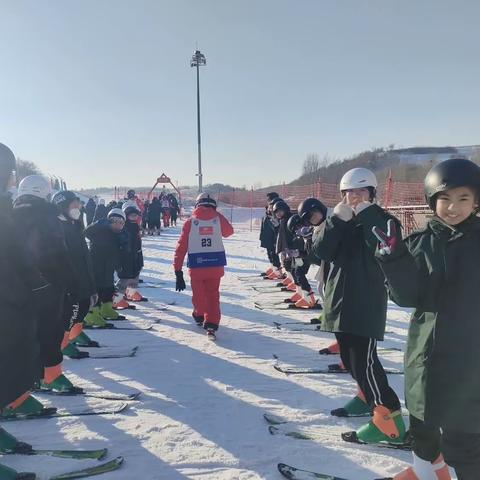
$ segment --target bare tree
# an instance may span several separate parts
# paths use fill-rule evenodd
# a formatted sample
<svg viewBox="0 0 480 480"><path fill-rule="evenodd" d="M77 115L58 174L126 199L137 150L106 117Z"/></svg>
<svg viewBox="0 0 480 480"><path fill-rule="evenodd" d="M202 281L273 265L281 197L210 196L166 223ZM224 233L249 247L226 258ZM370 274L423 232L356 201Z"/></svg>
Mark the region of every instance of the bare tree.
<svg viewBox="0 0 480 480"><path fill-rule="evenodd" d="M17 181L21 181L25 177L30 175L41 174L41 171L35 163L17 158L16 166L17 170L16 172L17 176Z"/></svg>
<svg viewBox="0 0 480 480"><path fill-rule="evenodd" d="M320 168L320 159L318 154L316 153L309 153L303 163L302 170L302 175L311 175L317 173Z"/></svg>

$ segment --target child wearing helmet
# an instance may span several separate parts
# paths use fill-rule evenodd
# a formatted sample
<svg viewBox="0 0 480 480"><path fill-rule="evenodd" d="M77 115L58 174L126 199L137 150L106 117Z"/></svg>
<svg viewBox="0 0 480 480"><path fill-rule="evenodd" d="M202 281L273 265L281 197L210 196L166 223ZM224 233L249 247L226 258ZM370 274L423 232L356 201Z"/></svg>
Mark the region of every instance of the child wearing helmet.
<svg viewBox="0 0 480 480"><path fill-rule="evenodd" d="M295 293L296 288L292 271L292 253L295 249L293 241L294 236L287 226L289 220L292 215L289 205L283 200L276 198L272 204L272 209L273 217L279 222L276 245L276 254L280 257L281 267L285 271L285 276L282 282L286 289Z"/></svg>
<svg viewBox="0 0 480 480"><path fill-rule="evenodd" d="M65 297L64 310L65 333L62 343L62 354L71 358L81 358L89 356L78 350L77 345L90 345L94 343L83 331L83 320L88 313L91 306L96 305L97 297L92 264L85 238L83 225L80 219L82 214L80 208L80 200L74 192L68 191L60 191L53 196L52 203L57 206L59 220L64 234L67 249L77 285L76 291L69 291Z"/></svg>
<svg viewBox="0 0 480 480"><path fill-rule="evenodd" d="M193 309L192 315L197 324L204 327L210 339L215 340L215 333L218 329L221 317L219 291L221 278L223 277L226 260L225 250L222 239L232 236L235 231L227 219L216 210L217 206L216 202L208 193L202 193L197 197L192 216L183 225L181 234L176 246L173 263L176 279L176 291L182 291L186 288L182 269L185 256L188 254L188 263L193 295L192 299Z"/></svg>
<svg viewBox="0 0 480 480"><path fill-rule="evenodd" d="M308 309L320 307L315 298L315 296L307 277L311 264L309 257L311 251L312 243L313 227L304 225L306 224L299 214L293 214L287 222L287 228L293 235L293 243L295 247L292 251L292 270L296 291L286 302L295 305L296 308L303 308Z"/></svg>
<svg viewBox="0 0 480 480"><path fill-rule="evenodd" d="M104 328L108 326L106 319L116 320L120 317L115 308L128 308L128 303L123 300L123 294L114 300L114 276L115 270L120 270L120 235L125 225L126 216L120 208L111 208L106 219L100 220L88 226L85 231L85 235L89 242L89 248L92 261L94 277L98 296L97 305L90 305L90 309L84 320L86 326Z"/></svg>
<svg viewBox="0 0 480 480"><path fill-rule="evenodd" d="M451 479L441 453L448 465L454 468L460 480L480 479L480 367L478 353L480 297L477 290L480 280L480 219L476 216L480 192L480 168L468 159L452 158L433 166L425 178L426 201L434 213L424 229L414 233L403 241L393 225L387 230L379 226L374 230L380 241L377 257L387 279L390 296L399 306L415 308L410 323L405 360L405 382L406 404L410 414L410 431L413 438L414 465L396 476L395 480L414 480L418 478Z"/></svg>
<svg viewBox="0 0 480 480"><path fill-rule="evenodd" d="M120 268L116 271L119 279L116 285L119 293L124 295L126 300L134 302L147 301L138 290L139 276L144 264L143 257L141 233L140 234L141 212L135 201L129 200L123 204L122 208L126 218L125 226L121 234Z"/></svg>
<svg viewBox="0 0 480 480"><path fill-rule="evenodd" d="M383 443L404 444L406 433L398 397L391 387L377 354L377 341L383 340L385 330L387 306L387 293L384 276L375 258L377 241L371 229L375 225L386 226L388 220L395 220L374 202L377 184L375 175L365 168L355 168L344 175L340 183L342 201L334 208L332 216L327 219L324 230L314 242L313 253L318 260L330 263L330 270L325 285L325 298L322 317L322 329L335 333L340 349L341 360L356 382L359 393L342 408L331 411L334 416L357 416L373 414L372 420L358 430L342 434L344 441L367 443Z"/></svg>
<svg viewBox="0 0 480 480"><path fill-rule="evenodd" d="M20 247L39 274L48 284L38 291L36 297L37 315L39 319L39 339L41 350L43 377L40 388L45 390L70 391L74 388L71 382L62 372L63 359L61 345L65 333L63 310L67 292L75 292L78 286L65 243L65 236L61 226L56 207L50 203L51 189L49 180L39 175L31 175L21 181L18 190L18 195L14 204L13 217L20 241ZM22 409L21 405L16 409Z"/></svg>
<svg viewBox="0 0 480 480"><path fill-rule="evenodd" d="M261 275L270 279L277 279L281 278L280 267L281 269L280 260L275 249L279 222L273 217L272 206L272 202L277 199L280 200L278 193L274 192L269 192L267 195L267 200L268 202L265 208L265 214L262 220L259 239L260 239L260 246L266 249L268 259L270 263L270 267Z"/></svg>
<svg viewBox="0 0 480 480"><path fill-rule="evenodd" d="M22 399L29 397L29 392L39 377L40 352L37 331L37 312L34 307L34 295L49 284L30 264L30 259L23 254L12 217L12 208L9 190L15 183L16 160L14 154L7 146L0 144L0 222L2 226L0 230L0 259L1 271L8 276L8 281L4 281L0 290L0 302L2 306L2 313L0 317L0 337L2 357L0 364L0 410L11 409L22 403ZM0 451L5 452L29 454L32 449L31 445L22 442L2 428L0 428ZM0 464L0 478L15 478L15 472L10 468ZM23 412L29 412L26 407Z"/></svg>
<svg viewBox="0 0 480 480"><path fill-rule="evenodd" d="M328 209L321 201L313 197L308 197L298 205L298 213L305 225L299 232L300 235L309 235L309 240L310 244L308 260L311 263L315 263L315 258L312 254L312 245L316 238L321 235L325 226L325 221L332 213L332 209ZM321 261L315 277L318 283L318 292L320 299L324 299L324 288L325 282L328 277L330 266L329 262ZM335 342L326 347L320 348L319 353L327 355L339 353L339 346L337 340ZM320 318L311 319L312 323L322 324ZM344 369L343 364L340 364L340 368Z"/></svg>

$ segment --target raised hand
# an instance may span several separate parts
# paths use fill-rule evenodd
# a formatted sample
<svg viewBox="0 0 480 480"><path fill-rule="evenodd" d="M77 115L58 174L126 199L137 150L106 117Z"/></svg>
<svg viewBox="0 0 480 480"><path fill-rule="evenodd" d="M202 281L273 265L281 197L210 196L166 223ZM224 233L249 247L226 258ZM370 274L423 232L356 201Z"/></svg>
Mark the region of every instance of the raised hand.
<svg viewBox="0 0 480 480"><path fill-rule="evenodd" d="M382 230L376 226L372 227L372 232L376 237L379 241L379 253L382 255L388 255L392 254L396 250L397 244L397 229L395 221L390 218L387 223L387 231L386 233Z"/></svg>
<svg viewBox="0 0 480 480"><path fill-rule="evenodd" d="M341 202L336 205L333 211L333 215L338 217L341 220L346 222L350 221L353 217L354 212L351 206L347 204L347 198L348 197L344 196Z"/></svg>

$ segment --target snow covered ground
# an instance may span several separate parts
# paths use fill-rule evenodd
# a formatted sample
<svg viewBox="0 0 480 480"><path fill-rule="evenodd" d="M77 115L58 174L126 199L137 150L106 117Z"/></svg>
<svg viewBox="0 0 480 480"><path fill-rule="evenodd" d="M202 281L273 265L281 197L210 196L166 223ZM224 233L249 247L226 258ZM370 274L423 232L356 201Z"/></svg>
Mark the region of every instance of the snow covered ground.
<svg viewBox="0 0 480 480"><path fill-rule="evenodd" d="M38 448L109 448L110 457L121 455L126 459L121 470L99 478L125 480L181 479L226 480L281 479L275 465L281 462L354 480L364 480L395 475L410 459L410 453L372 447L353 446L343 443L337 434L360 426L365 419L341 419L329 417L329 409L342 406L355 392L355 386L348 375L309 375L287 376L274 369L273 354L294 365L325 365L336 362L338 356L318 356L318 349L331 343L331 335L310 331L297 332L274 329L272 321L307 320L314 315L303 313L253 309L253 299L267 301L279 294L255 292L250 286L268 283L253 277L248 280L238 278L254 274L266 266L265 255L258 245L258 231L250 232L248 223L226 242L229 264L222 286L223 319L216 343L209 342L191 318L190 291L175 293L171 261L179 228L171 228L158 237L144 239L146 263L143 280L165 282L158 288L143 288L141 292L151 300L127 314L132 319L160 321L149 331L104 331L91 334L93 338L108 346L140 346L136 357L123 359L65 361L67 372L83 386L113 392L140 389L143 395L120 415L34 420L4 424L9 431ZM8 456L0 461L17 469L41 472L40 478L96 462L36 457L20 457ZM262 415L266 412L281 416L299 426L320 428L326 439L319 443L270 435ZM408 313L391 304L389 311L388 334L383 346L404 347ZM402 353L383 352L386 367L402 368ZM55 405L95 403L98 399L71 398L52 398ZM393 375L389 377L395 389L403 396L403 375ZM162 302L177 302L166 311L156 309Z"/></svg>

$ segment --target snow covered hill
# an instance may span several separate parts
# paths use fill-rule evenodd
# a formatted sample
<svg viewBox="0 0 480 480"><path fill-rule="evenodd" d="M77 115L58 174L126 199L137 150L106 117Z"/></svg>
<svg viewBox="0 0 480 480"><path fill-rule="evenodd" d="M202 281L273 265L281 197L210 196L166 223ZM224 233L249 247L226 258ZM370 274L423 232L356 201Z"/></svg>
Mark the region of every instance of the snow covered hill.
<svg viewBox="0 0 480 480"><path fill-rule="evenodd" d="M85 387L113 392L140 389L143 393L123 414L14 422L2 425L15 435L39 448L88 448L109 447L110 458L119 455L125 456L125 464L119 471L98 477L107 480L180 480L184 479L225 480L281 479L275 467L279 461L353 480L367 480L397 474L410 460L410 453L370 447L353 446L342 442L338 433L359 427L365 419L340 419L329 416L329 410L341 406L355 394L355 385L348 375L306 375L287 376L275 370L273 354L291 365L325 365L338 361L338 357L317 355L318 349L331 343L331 335L310 331L276 330L271 323L308 319L313 315L305 313L253 309L253 300L279 298L279 294L255 292L251 286L265 286L266 282L253 275L266 266L265 255L258 245L258 232L249 232L247 225L226 241L229 264L222 288L223 319L216 343L208 342L204 332L192 322L190 292L175 293L171 261L179 228L169 229L159 237L147 237L144 241L146 265L142 276L145 281L163 283L157 288L143 288L141 292L151 300L127 314L131 319L158 321L150 331L94 331L91 336L107 346L140 346L134 358L99 360L65 360L69 376ZM96 462L36 457L7 456L0 461L20 470L37 470L43 479L49 475ZM320 428L326 438L319 443L270 435L262 415L266 412L280 416L300 426ZM389 311L388 334L383 346L403 348L409 313L391 304ZM380 354L388 368L402 368L402 352L385 351ZM73 404L99 402L94 399L65 397L52 399L54 404L68 406ZM395 389L403 396L403 375L392 375L390 379ZM167 311L160 311L161 304L176 301Z"/></svg>
<svg viewBox="0 0 480 480"><path fill-rule="evenodd" d="M455 156L459 156L469 158L477 158L480 151L480 146L476 145L471 146L443 147L416 147L404 149L394 150L388 153L395 155L399 158L400 163L422 165L432 161L436 163L442 161L446 160Z"/></svg>

